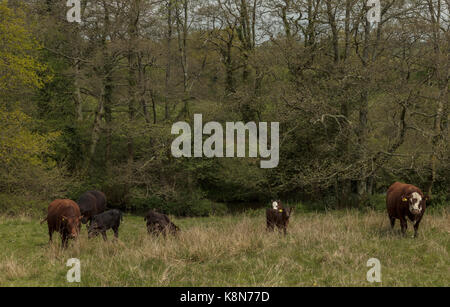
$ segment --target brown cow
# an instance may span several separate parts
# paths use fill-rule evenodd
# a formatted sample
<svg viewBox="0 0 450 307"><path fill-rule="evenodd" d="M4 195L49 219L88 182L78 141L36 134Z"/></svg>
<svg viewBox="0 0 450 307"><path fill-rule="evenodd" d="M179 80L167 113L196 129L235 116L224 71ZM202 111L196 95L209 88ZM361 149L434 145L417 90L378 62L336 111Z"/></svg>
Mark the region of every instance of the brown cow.
<svg viewBox="0 0 450 307"><path fill-rule="evenodd" d="M83 215L82 222L84 224L91 221L92 217L101 213L106 210L106 197L104 193L100 191L88 191L80 196L77 202L80 209L81 214Z"/></svg>
<svg viewBox="0 0 450 307"><path fill-rule="evenodd" d="M78 236L79 232L81 226L80 221L82 217L78 206L75 202L69 199L55 199L48 207L48 213L46 218L41 222L47 221L48 225L49 238L49 242L52 242L52 235L55 230L60 233L62 241L62 245L64 248L67 247L69 238L75 238Z"/></svg>
<svg viewBox="0 0 450 307"><path fill-rule="evenodd" d="M279 229L283 229L285 236L287 232L287 228L290 216L293 208L284 208L279 200L272 202L272 208L266 209L266 220L267 230L273 231L275 226Z"/></svg>
<svg viewBox="0 0 450 307"><path fill-rule="evenodd" d="M159 213L151 209L146 215L144 219L146 222L148 234L160 235L158 234L162 233L165 237L168 232L175 235L176 233L180 231L179 227L171 222L167 215Z"/></svg>
<svg viewBox="0 0 450 307"><path fill-rule="evenodd" d="M395 219L400 219L401 230L404 235L406 234L407 226L407 216L414 225L414 237L416 237L419 225L426 208L426 201L428 197L424 195L420 189L413 185L398 182L394 182L388 189L386 199L387 210L390 221L391 227L393 229L395 223Z"/></svg>

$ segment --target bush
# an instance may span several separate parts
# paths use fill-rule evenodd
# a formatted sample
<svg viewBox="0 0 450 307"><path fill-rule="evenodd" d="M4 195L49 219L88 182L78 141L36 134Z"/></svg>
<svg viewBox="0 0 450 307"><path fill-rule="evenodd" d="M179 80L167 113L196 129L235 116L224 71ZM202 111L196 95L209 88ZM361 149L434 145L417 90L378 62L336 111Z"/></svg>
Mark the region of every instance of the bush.
<svg viewBox="0 0 450 307"><path fill-rule="evenodd" d="M369 207L375 210L380 211L386 210L386 195L384 194L374 194L369 196Z"/></svg>
<svg viewBox="0 0 450 307"><path fill-rule="evenodd" d="M223 203L220 203L212 202L212 213L213 215L220 216L228 214L229 212L227 205Z"/></svg>
<svg viewBox="0 0 450 307"><path fill-rule="evenodd" d="M215 203L205 198L203 193L197 191L188 195L181 193L175 198L171 200L165 200L161 197L154 195L150 197L134 197L128 202L127 209L131 211L143 213L151 209L153 209L166 214L172 214L178 216L199 216L222 215L228 212L226 205L222 203Z"/></svg>
<svg viewBox="0 0 450 307"><path fill-rule="evenodd" d="M431 211L438 210L439 210L446 206L449 206L450 204L450 196L444 192L441 192L434 195L432 195L431 199L427 201L427 210L433 210Z"/></svg>
<svg viewBox="0 0 450 307"><path fill-rule="evenodd" d="M4 214L12 216L23 215L40 217L44 216L48 206L50 202L39 200L34 200L22 195L16 195L0 193L0 214Z"/></svg>

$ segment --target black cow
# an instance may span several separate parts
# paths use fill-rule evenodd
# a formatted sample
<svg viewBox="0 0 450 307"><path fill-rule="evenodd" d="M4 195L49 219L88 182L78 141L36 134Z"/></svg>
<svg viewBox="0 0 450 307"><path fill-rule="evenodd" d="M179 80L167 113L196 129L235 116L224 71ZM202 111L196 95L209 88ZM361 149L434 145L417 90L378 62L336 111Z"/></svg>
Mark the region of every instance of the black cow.
<svg viewBox="0 0 450 307"><path fill-rule="evenodd" d="M168 232L172 234L175 234L180 231L179 227L171 222L167 215L157 212L151 209L147 214L144 219L146 222L148 234L160 235L158 234L162 233L165 237Z"/></svg>
<svg viewBox="0 0 450 307"><path fill-rule="evenodd" d="M115 238L118 238L118 231L120 224L122 220L122 214L119 210L113 209L99 214L92 217L91 223L88 229L88 238L94 237L101 233L105 241L107 240L106 231L109 229L113 229Z"/></svg>
<svg viewBox="0 0 450 307"><path fill-rule="evenodd" d="M81 221L84 225L89 221L91 221L92 217L101 213L106 210L106 197L104 193L100 191L88 191L80 196L77 202L80 209L80 211L83 216Z"/></svg>

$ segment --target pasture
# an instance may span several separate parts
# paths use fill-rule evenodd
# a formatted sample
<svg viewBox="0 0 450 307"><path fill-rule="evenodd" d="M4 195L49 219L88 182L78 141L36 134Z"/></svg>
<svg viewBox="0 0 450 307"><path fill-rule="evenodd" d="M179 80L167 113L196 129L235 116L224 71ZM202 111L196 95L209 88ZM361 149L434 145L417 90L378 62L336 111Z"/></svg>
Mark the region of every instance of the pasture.
<svg viewBox="0 0 450 307"><path fill-rule="evenodd" d="M152 237L147 234L143 216L124 215L124 223L120 226L118 242L113 241L112 231L108 231L108 241L104 242L100 236L88 241L86 226L83 226L81 235L77 241L71 241L67 250L61 250L59 234L55 236L53 245L48 245L47 224L40 224L39 218L0 216L0 286L381 286L450 286L450 217L448 208L441 208L426 213L420 227L418 238L412 239L412 226L408 224L407 237L401 237L398 220L394 232L390 230L389 222L385 211L335 211L320 213L293 213L289 224L287 237L278 232L268 233L265 229L265 216L262 210L221 217L193 218L176 218L172 219L183 231L176 237ZM372 284L366 281L367 260L372 257L380 259L382 282ZM74 257L81 260L81 283L70 283L66 282L67 260Z"/></svg>

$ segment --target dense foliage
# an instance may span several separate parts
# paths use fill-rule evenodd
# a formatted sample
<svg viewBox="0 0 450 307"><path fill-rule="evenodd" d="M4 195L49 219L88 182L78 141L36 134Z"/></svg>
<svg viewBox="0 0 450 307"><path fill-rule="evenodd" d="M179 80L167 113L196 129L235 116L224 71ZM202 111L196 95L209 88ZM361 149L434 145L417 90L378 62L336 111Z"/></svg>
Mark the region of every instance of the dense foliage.
<svg viewBox="0 0 450 307"><path fill-rule="evenodd" d="M106 191L110 206L131 210L142 210L152 207L180 215L204 215L224 213L226 203L264 204L272 198L301 201L320 207L365 207L381 201L379 196L395 180L413 183L432 196L434 204L448 202L450 179L448 78L449 72L449 2L444 0L381 0L381 22L374 24L368 22L366 1L342 0L144 0L82 1L82 23L68 23L66 1L0 1L0 200L0 210L4 211L19 203L32 207L57 197L77 198L84 191L95 188ZM259 158L174 158L171 154L172 124L180 120L192 122L195 113L203 113L203 122L280 122L280 164L274 169L260 169Z"/></svg>

